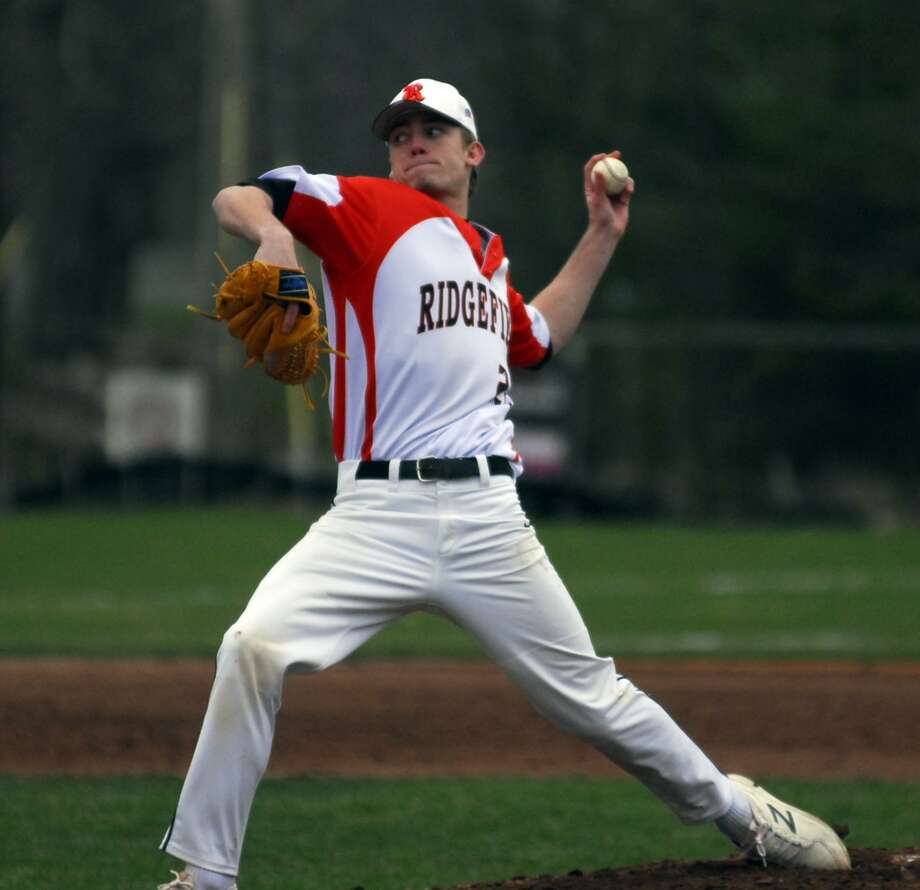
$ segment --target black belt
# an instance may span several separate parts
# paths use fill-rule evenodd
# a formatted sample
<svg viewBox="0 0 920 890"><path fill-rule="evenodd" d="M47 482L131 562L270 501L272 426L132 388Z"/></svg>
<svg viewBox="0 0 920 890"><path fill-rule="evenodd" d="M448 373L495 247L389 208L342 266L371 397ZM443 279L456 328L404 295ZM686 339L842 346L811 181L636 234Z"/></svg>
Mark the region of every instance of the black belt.
<svg viewBox="0 0 920 890"><path fill-rule="evenodd" d="M440 458L427 457L414 460L400 460L398 478L402 480L414 479L422 482L474 478L480 476L479 465L475 457L459 458ZM385 460L360 461L354 479L389 479L389 461ZM514 473L511 463L506 457L490 456L486 459L491 475L504 475L514 478Z"/></svg>

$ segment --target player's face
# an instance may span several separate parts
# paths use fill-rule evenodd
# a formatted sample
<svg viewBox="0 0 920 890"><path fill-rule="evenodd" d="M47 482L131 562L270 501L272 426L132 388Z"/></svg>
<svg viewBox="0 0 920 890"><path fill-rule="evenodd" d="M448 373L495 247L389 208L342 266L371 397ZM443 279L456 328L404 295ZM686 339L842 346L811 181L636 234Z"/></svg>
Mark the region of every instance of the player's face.
<svg viewBox="0 0 920 890"><path fill-rule="evenodd" d="M482 160L484 149L479 142L465 143L461 128L422 114L414 114L402 120L390 132L388 139L391 178L443 201L462 197L464 201L468 193L470 170Z"/></svg>

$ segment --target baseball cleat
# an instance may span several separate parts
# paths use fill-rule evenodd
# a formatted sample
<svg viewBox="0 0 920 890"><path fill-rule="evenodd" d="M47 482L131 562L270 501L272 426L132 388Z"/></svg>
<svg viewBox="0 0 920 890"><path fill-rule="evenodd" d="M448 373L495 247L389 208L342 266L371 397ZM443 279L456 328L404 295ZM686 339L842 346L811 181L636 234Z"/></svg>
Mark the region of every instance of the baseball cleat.
<svg viewBox="0 0 920 890"><path fill-rule="evenodd" d="M158 885L157 890L196 890L196 884L193 875L183 870L182 873L170 870L174 876L173 880L167 883ZM228 890L238 890L235 881Z"/></svg>
<svg viewBox="0 0 920 890"><path fill-rule="evenodd" d="M850 858L846 847L835 831L827 824L815 816L781 801L746 777L732 773L728 778L748 799L752 808L753 816L748 835L739 845L752 858L759 858L765 866L769 864L817 869L845 870L850 868Z"/></svg>

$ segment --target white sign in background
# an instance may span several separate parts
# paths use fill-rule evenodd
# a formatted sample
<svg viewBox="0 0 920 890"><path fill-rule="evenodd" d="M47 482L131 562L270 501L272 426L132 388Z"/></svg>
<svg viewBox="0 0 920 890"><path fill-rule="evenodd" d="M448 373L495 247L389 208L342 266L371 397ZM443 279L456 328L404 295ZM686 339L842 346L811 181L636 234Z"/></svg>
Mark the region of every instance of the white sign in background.
<svg viewBox="0 0 920 890"><path fill-rule="evenodd" d="M157 456L193 457L202 453L205 447L207 398L205 383L200 375L188 372L165 372L152 369L124 369L112 373L106 382L104 444L105 455L114 463L129 463L139 459Z"/></svg>

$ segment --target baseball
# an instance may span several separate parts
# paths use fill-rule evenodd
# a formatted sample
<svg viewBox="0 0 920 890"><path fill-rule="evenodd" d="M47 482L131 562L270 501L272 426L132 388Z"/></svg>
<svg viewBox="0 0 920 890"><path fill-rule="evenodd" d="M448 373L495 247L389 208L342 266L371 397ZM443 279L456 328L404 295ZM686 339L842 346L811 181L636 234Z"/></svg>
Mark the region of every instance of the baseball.
<svg viewBox="0 0 920 890"><path fill-rule="evenodd" d="M599 175L603 176L607 194L612 195L619 194L625 187L628 181L629 173L625 164L617 158L605 157L598 161L592 169L592 177Z"/></svg>

